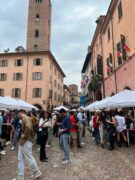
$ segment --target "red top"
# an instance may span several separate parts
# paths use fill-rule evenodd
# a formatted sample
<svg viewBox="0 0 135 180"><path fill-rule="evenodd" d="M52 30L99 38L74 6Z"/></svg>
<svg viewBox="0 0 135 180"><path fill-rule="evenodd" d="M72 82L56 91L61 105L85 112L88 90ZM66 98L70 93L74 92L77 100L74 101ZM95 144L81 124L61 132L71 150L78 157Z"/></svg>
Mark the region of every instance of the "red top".
<svg viewBox="0 0 135 180"><path fill-rule="evenodd" d="M76 120L74 116L72 114L70 117L70 123L71 125L70 132L76 132L77 131L75 127L73 126L76 125Z"/></svg>
<svg viewBox="0 0 135 180"><path fill-rule="evenodd" d="M94 115L93 122L93 127L95 128L99 128L99 123L97 123L97 117L98 116Z"/></svg>

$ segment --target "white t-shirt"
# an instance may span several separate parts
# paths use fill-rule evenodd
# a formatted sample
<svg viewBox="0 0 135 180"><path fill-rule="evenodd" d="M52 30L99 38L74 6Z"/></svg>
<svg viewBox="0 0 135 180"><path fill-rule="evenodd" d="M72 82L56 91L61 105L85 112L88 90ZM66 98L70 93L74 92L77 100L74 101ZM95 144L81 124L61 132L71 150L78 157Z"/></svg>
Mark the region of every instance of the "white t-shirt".
<svg viewBox="0 0 135 180"><path fill-rule="evenodd" d="M116 114L115 118L118 124L118 126L116 128L117 132L121 132L126 129L125 121L125 117L117 115Z"/></svg>
<svg viewBox="0 0 135 180"><path fill-rule="evenodd" d="M43 122L45 121L47 121L42 118L39 120L39 131L42 131L42 128L48 127L50 127L51 126L49 121L45 123ZM42 127L41 129L40 127L42 124L44 125ZM45 124L43 124L43 123L44 123Z"/></svg>

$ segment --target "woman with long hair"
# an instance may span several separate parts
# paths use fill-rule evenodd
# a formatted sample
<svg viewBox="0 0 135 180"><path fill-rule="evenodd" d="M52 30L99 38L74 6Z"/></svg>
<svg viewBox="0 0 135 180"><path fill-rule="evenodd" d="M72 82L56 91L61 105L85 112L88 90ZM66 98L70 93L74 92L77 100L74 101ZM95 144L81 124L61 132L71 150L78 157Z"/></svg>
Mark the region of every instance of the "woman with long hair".
<svg viewBox="0 0 135 180"><path fill-rule="evenodd" d="M47 162L48 158L47 158L45 149L48 137L48 115L43 109L40 113L39 127L39 131L41 131L40 142L40 161L45 162Z"/></svg>

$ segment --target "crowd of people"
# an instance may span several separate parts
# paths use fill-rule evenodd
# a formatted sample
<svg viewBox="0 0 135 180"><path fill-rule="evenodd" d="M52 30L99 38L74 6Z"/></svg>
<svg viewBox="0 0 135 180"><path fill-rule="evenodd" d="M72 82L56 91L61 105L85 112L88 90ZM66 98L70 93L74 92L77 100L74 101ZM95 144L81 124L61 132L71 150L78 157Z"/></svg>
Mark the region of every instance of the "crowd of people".
<svg viewBox="0 0 135 180"><path fill-rule="evenodd" d="M29 163L34 174L34 179L35 179L41 176L41 173L34 158L32 154L32 144L35 143L39 145L39 158L41 162L46 163L48 162L48 157L46 153L46 147L51 147L52 143L53 137L59 138L59 145L61 150L64 151L64 155L62 163L66 164L70 162L70 147L75 151L80 148L85 144L83 141L84 133L85 135L86 117L84 112L81 108L79 112L72 110L67 113L65 109L61 109L59 112L55 111L53 113L42 110L36 112L34 109L30 112L26 112L25 110L18 110L20 111L15 110L13 111L9 110L5 110L1 111L0 118L0 155L6 155L6 151L5 151L4 147L11 144L11 149L13 152L16 148L18 151L18 175L16 180L20 180L24 179L24 162L26 159ZM4 146L2 142L5 142Z"/></svg>
<svg viewBox="0 0 135 180"><path fill-rule="evenodd" d="M67 112L64 108L59 111L48 112L43 110L38 111L32 110L31 112L27 112L24 110L16 110L12 111L8 110L1 111L0 118L0 154L5 156L6 152L4 146L11 144L11 149L13 152L16 148L18 151L18 176L13 180L24 180L24 162L26 159L29 163L33 172L33 178L36 179L42 175L35 160L32 154L32 148L33 142L39 146L39 160L44 163L48 163L48 157L46 153L46 147L51 147L54 137L59 139L59 147L64 153L62 164L66 164L70 162L70 149L72 149L75 153L78 148L80 148L85 144L84 139L87 126L91 133L96 145L100 144L102 148L106 148L109 150L115 150L115 142L117 142L120 148L125 142L125 146L128 147L128 141L127 137L126 130L132 128L135 121L134 114L132 109L129 110L126 115L121 111L113 111L115 110L108 111L102 110L98 110L94 113L85 112L83 108L80 108L79 111L75 110L71 110ZM135 138L131 136L130 139L132 140Z"/></svg>
<svg viewBox="0 0 135 180"><path fill-rule="evenodd" d="M91 114L91 119L89 123L92 134L93 139L94 139L96 144L100 144L102 148L108 148L108 150L114 150L116 145L114 144L118 144L118 147L121 147L123 143L127 148L129 145L128 138L132 141L134 141L134 134L130 134L129 138L128 136L127 138L127 131L130 129L134 129L134 125L135 121L134 117L134 113L133 109L129 109L127 113L125 111L119 110L114 110L106 111L96 110L96 112ZM109 142L109 147L108 145Z"/></svg>

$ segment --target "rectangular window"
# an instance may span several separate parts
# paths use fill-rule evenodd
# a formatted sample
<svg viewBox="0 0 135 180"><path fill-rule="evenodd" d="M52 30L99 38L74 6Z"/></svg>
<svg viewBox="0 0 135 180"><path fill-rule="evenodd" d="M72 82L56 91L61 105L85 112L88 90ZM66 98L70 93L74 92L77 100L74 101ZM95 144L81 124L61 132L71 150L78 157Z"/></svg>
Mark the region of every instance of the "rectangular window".
<svg viewBox="0 0 135 180"><path fill-rule="evenodd" d="M58 95L58 102L60 102L60 95Z"/></svg>
<svg viewBox="0 0 135 180"><path fill-rule="evenodd" d="M13 80L17 81L21 81L23 78L23 74L21 73L14 73L13 76Z"/></svg>
<svg viewBox="0 0 135 180"><path fill-rule="evenodd" d="M0 63L0 67L7 67L8 65L8 61L6 60L1 60Z"/></svg>
<svg viewBox="0 0 135 180"><path fill-rule="evenodd" d="M6 81L7 79L7 74L3 73L1 73L0 76L0 81Z"/></svg>
<svg viewBox="0 0 135 180"><path fill-rule="evenodd" d="M49 98L52 99L52 90L49 90Z"/></svg>
<svg viewBox="0 0 135 180"><path fill-rule="evenodd" d="M35 37L39 37L39 30L35 30Z"/></svg>
<svg viewBox="0 0 135 180"><path fill-rule="evenodd" d="M102 75L103 75L103 66L102 57L99 55L98 54L97 61L97 74Z"/></svg>
<svg viewBox="0 0 135 180"><path fill-rule="evenodd" d="M19 88L15 88L13 89L12 90L12 97L15 98L21 98L21 89Z"/></svg>
<svg viewBox="0 0 135 180"><path fill-rule="evenodd" d="M107 74L108 76L112 74L113 73L113 69L112 58L112 54L110 52L109 56L106 61L107 63Z"/></svg>
<svg viewBox="0 0 135 180"><path fill-rule="evenodd" d="M22 59L19 59L15 60L15 66L23 66L23 60Z"/></svg>
<svg viewBox="0 0 135 180"><path fill-rule="evenodd" d="M40 72L37 72L33 73L32 77L33 75L33 80L42 80L42 73Z"/></svg>
<svg viewBox="0 0 135 180"><path fill-rule="evenodd" d="M109 26L107 33L108 31L108 41L110 41L111 34L110 33L110 28Z"/></svg>
<svg viewBox="0 0 135 180"><path fill-rule="evenodd" d="M33 91L33 98L41 98L42 94L42 89L40 88L34 88Z"/></svg>
<svg viewBox="0 0 135 180"><path fill-rule="evenodd" d="M57 98L57 93L55 91L54 95L54 99L56 102Z"/></svg>
<svg viewBox="0 0 135 180"><path fill-rule="evenodd" d="M122 56L122 50L121 43L120 41L117 45L117 55L118 61L118 65L121 65L123 63Z"/></svg>
<svg viewBox="0 0 135 180"><path fill-rule="evenodd" d="M4 95L4 89L0 89L0 96L3 97Z"/></svg>
<svg viewBox="0 0 135 180"><path fill-rule="evenodd" d="M119 20L120 20L123 14L122 7L122 2L120 0L118 7L118 14Z"/></svg>
<svg viewBox="0 0 135 180"><path fill-rule="evenodd" d="M35 60L34 58L33 64L34 66L38 66L42 65L42 59L40 58L36 58Z"/></svg>

